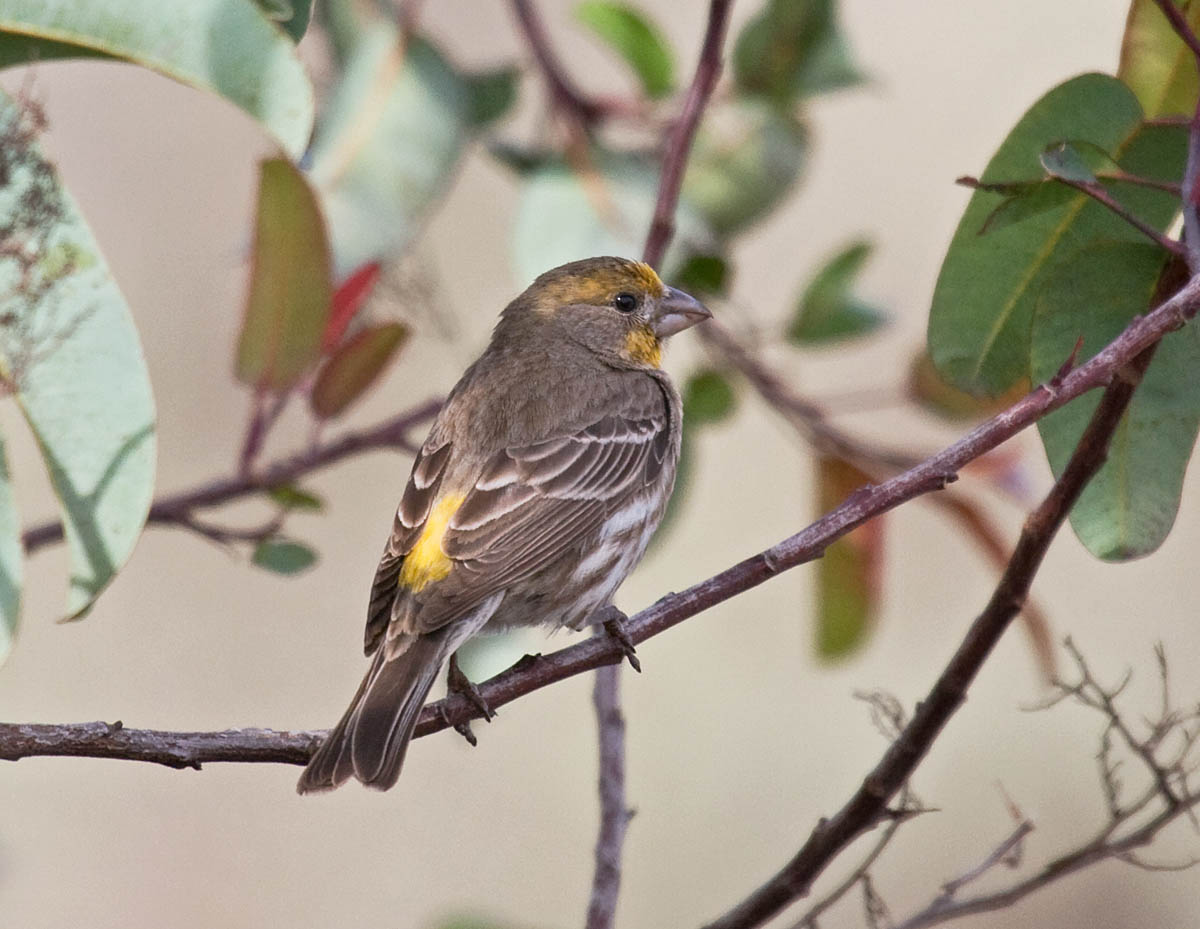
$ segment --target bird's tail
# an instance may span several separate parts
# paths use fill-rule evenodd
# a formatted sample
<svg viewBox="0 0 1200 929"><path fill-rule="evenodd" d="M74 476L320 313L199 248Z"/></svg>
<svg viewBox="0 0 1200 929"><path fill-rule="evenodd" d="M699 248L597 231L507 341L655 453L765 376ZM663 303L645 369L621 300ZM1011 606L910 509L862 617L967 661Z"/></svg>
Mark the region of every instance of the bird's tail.
<svg viewBox="0 0 1200 929"><path fill-rule="evenodd" d="M385 658L386 646L380 647L370 668L345 714L310 760L299 780L297 790L301 794L335 788L353 776L365 785L385 791L395 784L399 776L407 748L427 695L443 664L459 642L442 632L416 636L407 650L391 659Z"/></svg>

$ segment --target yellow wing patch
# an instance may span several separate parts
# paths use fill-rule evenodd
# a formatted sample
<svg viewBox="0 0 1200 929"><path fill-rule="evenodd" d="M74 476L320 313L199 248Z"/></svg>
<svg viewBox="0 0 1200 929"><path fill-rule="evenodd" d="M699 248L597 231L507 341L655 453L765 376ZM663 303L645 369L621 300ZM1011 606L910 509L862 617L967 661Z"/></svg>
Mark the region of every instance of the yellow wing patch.
<svg viewBox="0 0 1200 929"><path fill-rule="evenodd" d="M415 593L419 592L430 583L444 579L451 571L452 561L442 550L442 542L450 520L465 499L465 494L449 494L435 504L426 521L420 536L409 553L405 556L398 580L398 585Z"/></svg>
<svg viewBox="0 0 1200 929"><path fill-rule="evenodd" d="M625 344L625 352L635 362L657 368L661 366L662 356L662 343L648 326L638 326L627 334Z"/></svg>

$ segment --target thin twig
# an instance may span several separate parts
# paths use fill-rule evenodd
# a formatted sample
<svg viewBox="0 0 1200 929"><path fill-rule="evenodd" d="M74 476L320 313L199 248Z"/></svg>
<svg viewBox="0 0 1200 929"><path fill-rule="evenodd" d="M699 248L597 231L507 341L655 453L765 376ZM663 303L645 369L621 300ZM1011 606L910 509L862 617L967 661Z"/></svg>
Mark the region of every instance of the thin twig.
<svg viewBox="0 0 1200 929"><path fill-rule="evenodd" d="M534 8L531 0L512 0L512 6L521 30L547 85L554 106L580 129L587 129L602 115L602 109L583 95L570 79L550 44L544 25Z"/></svg>
<svg viewBox="0 0 1200 929"><path fill-rule="evenodd" d="M1200 66L1200 40L1192 30L1182 10L1176 5L1175 0L1153 0L1169 22L1172 28L1190 50Z"/></svg>
<svg viewBox="0 0 1200 929"><path fill-rule="evenodd" d="M1182 243L1166 235L1143 221L1117 200L1100 183L1082 181L1056 176L1056 180L1087 195L1105 207L1168 252L1181 258L1185 257L1185 249Z"/></svg>
<svg viewBox="0 0 1200 929"><path fill-rule="evenodd" d="M910 777L950 718L961 704L972 681L1023 604L1051 542L1083 489L1103 463L1109 442L1153 353L1150 349L1119 370L1102 397L1069 462L1039 507L1028 517L1008 566L986 608L978 617L900 737L890 747L853 796L832 818L822 820L793 858L782 869L723 916L708 925L707 929L747 929L761 925L810 891L812 883L848 844L878 823L890 799Z"/></svg>
<svg viewBox="0 0 1200 929"><path fill-rule="evenodd" d="M866 521L954 481L957 471L1077 396L1113 380L1118 370L1149 346L1200 312L1200 279L1192 279L1179 293L1156 309L1135 320L1097 355L1056 382L1041 386L1004 411L988 419L958 441L905 472L880 483L865 487L805 529L681 592L668 595L628 620L625 629L636 645L791 568L820 557L830 544ZM615 640L593 637L545 656L528 656L478 687L484 699L494 710L534 691L580 673L623 661L626 654ZM480 717L480 712L466 696L455 695L424 708L416 732L422 736ZM65 730L55 751L39 751L12 741L23 727L19 724L0 725L0 760L42 754L94 754L88 751L63 751L73 740ZM891 763L910 767L905 755L916 747L907 741L897 755L889 754L881 773L889 773ZM909 728L920 718L922 737L934 736L925 707ZM869 800L881 782L879 769L868 780ZM99 757L126 757L103 746L94 753ZM978 635L972 630L962 647L978 648ZM827 836L822 838L822 848L836 851ZM951 669L959 670L962 659L956 659ZM271 743L274 737L262 736L263 742Z"/></svg>
<svg viewBox="0 0 1200 929"><path fill-rule="evenodd" d="M595 671L593 699L598 728L600 825L595 847L595 869L585 925L587 929L611 929L614 923L621 880L621 860L625 834L631 814L626 804L625 777L625 720L621 709L619 688L622 664L605 665ZM601 628L596 635L608 635Z"/></svg>
<svg viewBox="0 0 1200 929"><path fill-rule="evenodd" d="M692 142L698 125L721 71L721 56L732 0L711 0L705 34L698 64L678 119L668 136L656 204L643 255L645 261L655 267L659 266L675 230L674 215Z"/></svg>
<svg viewBox="0 0 1200 929"><path fill-rule="evenodd" d="M412 429L432 419L440 408L441 399L431 399L366 429L348 432L329 442L280 459L253 474L222 478L157 499L151 507L146 521L151 524L187 524L194 510L219 505L297 480L312 472L351 456L373 449L392 448L415 453L418 447L409 436ZM27 528L22 535L25 550L29 552L63 540L62 522L52 521Z"/></svg>

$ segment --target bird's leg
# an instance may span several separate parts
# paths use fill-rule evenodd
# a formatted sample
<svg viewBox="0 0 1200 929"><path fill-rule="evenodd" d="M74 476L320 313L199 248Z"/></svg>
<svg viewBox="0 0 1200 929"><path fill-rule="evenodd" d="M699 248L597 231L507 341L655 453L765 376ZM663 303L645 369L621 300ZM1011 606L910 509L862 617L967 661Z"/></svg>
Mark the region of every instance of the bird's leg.
<svg viewBox="0 0 1200 929"><path fill-rule="evenodd" d="M480 713L485 720L489 722L497 714L491 708L476 685L471 681L459 667L457 659L457 653L453 653L448 661L447 687L449 692L461 694L467 698Z"/></svg>
<svg viewBox="0 0 1200 929"><path fill-rule="evenodd" d="M640 661L636 654L635 646L625 627L628 617L614 605L610 605L600 612L599 620L607 634L617 642L625 657L636 672L641 673L641 666Z"/></svg>

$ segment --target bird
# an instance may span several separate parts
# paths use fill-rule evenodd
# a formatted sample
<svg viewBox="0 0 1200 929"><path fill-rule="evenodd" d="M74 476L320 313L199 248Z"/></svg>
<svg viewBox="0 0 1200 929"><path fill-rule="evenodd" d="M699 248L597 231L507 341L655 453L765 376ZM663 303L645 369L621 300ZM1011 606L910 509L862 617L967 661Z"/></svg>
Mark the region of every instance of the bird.
<svg viewBox="0 0 1200 929"><path fill-rule="evenodd" d="M617 589L639 561L663 515L673 489L681 442L682 402L662 364L663 340L712 316L699 300L663 282L647 263L620 257L596 257L568 263L543 273L502 311L486 348L449 393L413 463L370 592L364 651L373 660L346 712L309 761L296 787L301 794L332 789L352 778L382 791L397 783L414 728L432 684L459 647L474 635L528 625L581 629L603 617Z"/></svg>

